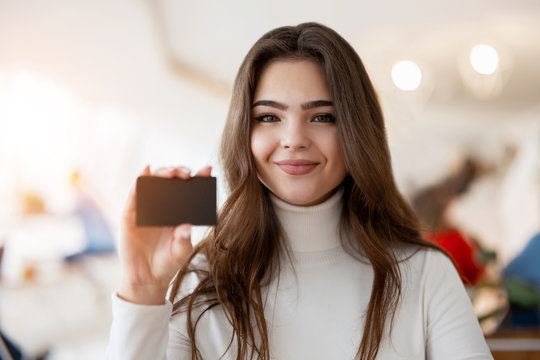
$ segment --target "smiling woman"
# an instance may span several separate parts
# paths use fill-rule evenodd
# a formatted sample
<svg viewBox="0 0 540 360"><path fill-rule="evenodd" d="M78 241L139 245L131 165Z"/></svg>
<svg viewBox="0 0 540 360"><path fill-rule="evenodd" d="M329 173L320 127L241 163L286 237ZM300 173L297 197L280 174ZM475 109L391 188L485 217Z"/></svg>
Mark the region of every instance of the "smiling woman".
<svg viewBox="0 0 540 360"><path fill-rule="evenodd" d="M288 203L304 206L315 205L329 198L336 190L345 177L346 172L334 115L334 109L330 92L325 75L320 64L307 60L283 60L273 62L266 67L261 76L254 96L253 113L253 122L251 134L251 149L260 181L274 194Z"/></svg>
<svg viewBox="0 0 540 360"><path fill-rule="evenodd" d="M436 246L421 237L417 219L397 189L392 172L383 116L374 88L355 50L331 28L313 22L291 27L281 27L267 33L250 49L239 70L221 143L222 162L230 194L219 213L218 222L205 239L193 248L189 239L190 224L181 224L174 228L142 228L135 226L135 191L131 193L125 213L120 248L123 276L119 293L113 296L113 320L109 351L109 359L404 359L491 359L470 302L451 260ZM155 171L154 176L189 178L191 173L182 167ZM196 175L209 177L211 169L205 168ZM141 174L152 175L148 167Z"/></svg>

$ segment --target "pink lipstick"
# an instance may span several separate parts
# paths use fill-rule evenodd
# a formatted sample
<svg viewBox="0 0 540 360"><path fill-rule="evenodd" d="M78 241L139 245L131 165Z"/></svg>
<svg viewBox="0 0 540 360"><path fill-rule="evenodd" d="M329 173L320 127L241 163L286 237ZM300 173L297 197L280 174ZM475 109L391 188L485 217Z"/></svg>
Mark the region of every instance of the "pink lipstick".
<svg viewBox="0 0 540 360"><path fill-rule="evenodd" d="M290 175L302 175L307 174L313 170L319 163L313 161L298 159L293 159L289 160L276 161L275 164L280 167L281 170Z"/></svg>

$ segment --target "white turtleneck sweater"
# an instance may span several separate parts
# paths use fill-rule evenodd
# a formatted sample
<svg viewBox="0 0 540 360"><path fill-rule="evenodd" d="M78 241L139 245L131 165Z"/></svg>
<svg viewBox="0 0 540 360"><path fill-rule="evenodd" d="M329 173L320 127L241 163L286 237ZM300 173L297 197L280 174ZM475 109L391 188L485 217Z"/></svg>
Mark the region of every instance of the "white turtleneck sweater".
<svg viewBox="0 0 540 360"><path fill-rule="evenodd" d="M324 203L310 207L292 206L273 196L272 201L287 236L292 254L292 263L283 260L279 281L275 279L264 289L266 297L265 314L269 331L270 351L272 359L354 359L363 333L363 317L370 298L373 275L371 266L352 257L342 247L338 232L343 192L339 191ZM402 295L390 336L387 328L379 349L377 359L492 359L480 329L467 294L452 264L445 255L433 250L421 250L415 253L402 251L404 260L400 266L402 277ZM191 359L191 350L186 327L186 313L171 316L172 303L155 306L131 304L113 295L113 318L107 359L161 360L166 359ZM209 360L220 359L231 340L232 328L220 306L206 311L197 327L197 344L203 359ZM194 275L183 284L184 289L192 288L198 280ZM235 359L235 342L222 359ZM195 259L198 266L207 267L204 257L200 256Z"/></svg>

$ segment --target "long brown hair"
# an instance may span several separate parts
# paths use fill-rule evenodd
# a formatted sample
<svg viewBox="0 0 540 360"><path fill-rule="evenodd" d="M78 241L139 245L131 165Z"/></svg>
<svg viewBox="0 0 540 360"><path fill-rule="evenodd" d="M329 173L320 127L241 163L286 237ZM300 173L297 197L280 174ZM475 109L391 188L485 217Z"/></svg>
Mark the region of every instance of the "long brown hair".
<svg viewBox="0 0 540 360"><path fill-rule="evenodd" d="M204 240L197 245L191 258L180 270L174 281L171 293L171 302L177 296L182 282L189 273L196 272L201 280L193 291L175 303L174 312L187 311L188 333L192 346L192 359L200 359L195 340L195 327L204 312L217 305L221 306L232 326L233 332L229 347L237 340L237 359L270 359L268 333L263 307L261 286L279 271L279 258L288 254L286 246L282 242L282 231L268 195L268 191L258 180L250 148L251 110L253 96L259 76L269 62L281 59L309 59L321 64L327 78L336 112L336 122L347 172L344 182L344 201L341 221L342 227L352 230L357 243L349 249L356 249L358 257L367 258L373 268L374 276L370 300L365 315L365 325L356 358L363 360L376 358L388 316L391 324L401 295L401 277L398 260L392 249L398 244L408 244L418 247L434 247L421 238L417 218L398 190L394 181L383 116L374 88L357 53L343 38L330 28L316 23L306 23L291 27L281 27L267 33L254 44L241 65L235 81L228 117L221 143L221 160L230 195L218 214L218 223ZM200 253L206 257L209 269L197 269L189 262ZM204 309L193 319L191 315L194 309L200 306Z"/></svg>

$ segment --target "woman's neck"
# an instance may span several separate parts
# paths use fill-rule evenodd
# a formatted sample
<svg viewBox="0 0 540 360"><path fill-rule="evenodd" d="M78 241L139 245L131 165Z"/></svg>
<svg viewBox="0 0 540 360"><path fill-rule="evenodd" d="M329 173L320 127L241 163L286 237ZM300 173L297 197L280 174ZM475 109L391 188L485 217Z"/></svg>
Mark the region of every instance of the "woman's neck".
<svg viewBox="0 0 540 360"><path fill-rule="evenodd" d="M285 202L273 194L270 194L271 200L278 218L282 226L290 246L290 249L294 252L317 252L326 251L340 247L342 246L339 238L340 220L343 201L343 190L341 187L327 200L317 205L311 206L296 206Z"/></svg>

